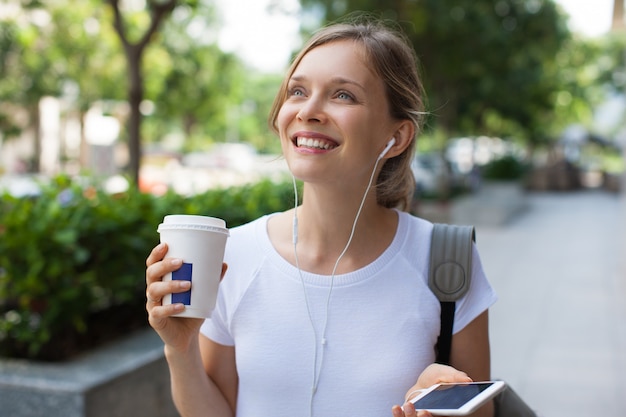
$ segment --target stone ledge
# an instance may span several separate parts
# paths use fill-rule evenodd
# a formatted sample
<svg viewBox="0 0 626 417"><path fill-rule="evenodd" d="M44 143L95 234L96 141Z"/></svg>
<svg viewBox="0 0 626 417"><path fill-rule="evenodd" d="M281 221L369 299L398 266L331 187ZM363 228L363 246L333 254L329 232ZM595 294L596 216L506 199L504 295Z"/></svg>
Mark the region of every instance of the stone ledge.
<svg viewBox="0 0 626 417"><path fill-rule="evenodd" d="M4 415L15 417L48 417L52 416L75 417L144 417L173 417L177 415L171 399L169 373L163 352L163 345L159 337L151 329L147 329L73 360L60 363L48 363L23 360L0 359L0 409Z"/></svg>

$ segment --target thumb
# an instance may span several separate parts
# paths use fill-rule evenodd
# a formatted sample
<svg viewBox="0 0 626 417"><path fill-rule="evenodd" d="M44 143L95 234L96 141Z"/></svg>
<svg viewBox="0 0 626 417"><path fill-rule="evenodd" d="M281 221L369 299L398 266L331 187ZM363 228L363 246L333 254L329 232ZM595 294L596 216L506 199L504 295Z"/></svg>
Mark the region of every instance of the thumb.
<svg viewBox="0 0 626 417"><path fill-rule="evenodd" d="M431 386L438 383L453 382L472 382L472 380L466 373L448 365L436 364L431 364L423 371L418 380L418 385L424 387Z"/></svg>

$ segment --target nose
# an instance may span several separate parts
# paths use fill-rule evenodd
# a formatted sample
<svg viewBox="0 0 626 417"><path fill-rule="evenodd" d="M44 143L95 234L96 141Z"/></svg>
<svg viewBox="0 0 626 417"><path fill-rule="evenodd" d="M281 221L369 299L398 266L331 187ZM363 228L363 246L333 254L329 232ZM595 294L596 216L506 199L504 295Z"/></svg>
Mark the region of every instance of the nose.
<svg viewBox="0 0 626 417"><path fill-rule="evenodd" d="M326 119L325 104L322 98L318 96L310 96L307 100L303 101L297 115L298 119L302 121L309 122L314 122L323 123Z"/></svg>

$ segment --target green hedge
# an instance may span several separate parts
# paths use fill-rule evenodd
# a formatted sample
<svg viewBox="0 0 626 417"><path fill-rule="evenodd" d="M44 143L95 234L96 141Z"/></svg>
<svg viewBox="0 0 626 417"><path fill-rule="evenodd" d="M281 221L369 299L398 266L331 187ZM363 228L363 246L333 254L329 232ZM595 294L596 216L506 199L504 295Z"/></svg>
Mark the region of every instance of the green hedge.
<svg viewBox="0 0 626 417"><path fill-rule="evenodd" d="M121 194L107 194L100 186L60 176L43 187L38 197L18 198L6 194L0 195L0 347L0 355L13 356L16 351L27 352L26 356L36 357L44 345L69 327L78 332L86 331L86 317L95 312L126 304L145 303L145 258L159 239L156 228L166 214L200 214L224 218L229 228L240 225L264 214L289 208L293 203L293 189L290 181L278 184L265 180L253 185L211 191L191 197L182 197L172 193L158 197L140 192L133 188Z"/></svg>
<svg viewBox="0 0 626 417"><path fill-rule="evenodd" d="M482 177L485 179L492 180L513 181L522 179L527 172L528 172L529 166L518 158L512 155L506 155L493 160L484 165L481 170Z"/></svg>

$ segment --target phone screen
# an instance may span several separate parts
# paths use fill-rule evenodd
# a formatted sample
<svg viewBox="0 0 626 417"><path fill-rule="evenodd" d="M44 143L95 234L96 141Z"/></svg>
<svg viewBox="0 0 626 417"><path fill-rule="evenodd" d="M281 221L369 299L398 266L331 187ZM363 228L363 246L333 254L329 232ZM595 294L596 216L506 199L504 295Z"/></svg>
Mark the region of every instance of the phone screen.
<svg viewBox="0 0 626 417"><path fill-rule="evenodd" d="M415 402L414 405L416 409L456 409L461 407L478 394L493 384L488 382L486 383L477 383L445 386L440 386Z"/></svg>

